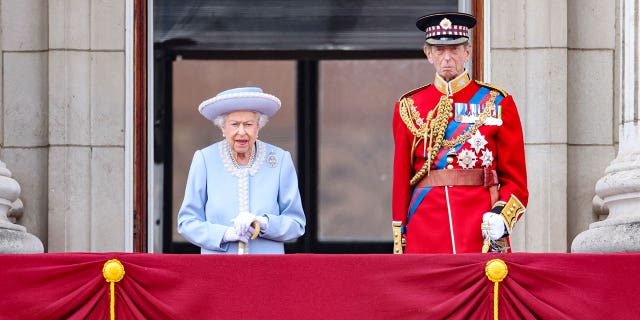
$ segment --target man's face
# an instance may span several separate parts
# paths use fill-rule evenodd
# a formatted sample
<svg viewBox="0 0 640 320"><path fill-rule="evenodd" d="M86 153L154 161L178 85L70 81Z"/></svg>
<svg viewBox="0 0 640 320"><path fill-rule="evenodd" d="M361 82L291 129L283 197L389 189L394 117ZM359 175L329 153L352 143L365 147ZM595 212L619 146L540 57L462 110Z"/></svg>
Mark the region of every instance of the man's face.
<svg viewBox="0 0 640 320"><path fill-rule="evenodd" d="M471 45L462 44L461 45L449 46L436 46L424 45L423 50L429 62L435 67L436 71L444 80L449 81L455 78L464 71L464 64L469 60L471 53Z"/></svg>

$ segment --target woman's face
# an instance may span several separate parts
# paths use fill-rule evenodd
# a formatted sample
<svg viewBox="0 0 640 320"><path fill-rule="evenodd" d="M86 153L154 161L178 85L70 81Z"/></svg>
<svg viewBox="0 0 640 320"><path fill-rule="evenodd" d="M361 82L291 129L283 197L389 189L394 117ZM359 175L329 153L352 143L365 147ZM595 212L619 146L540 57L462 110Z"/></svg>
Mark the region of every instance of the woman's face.
<svg viewBox="0 0 640 320"><path fill-rule="evenodd" d="M259 126L257 113L252 111L235 111L226 115L222 130L223 134L230 146L232 151L236 153L243 154L250 152L258 136Z"/></svg>

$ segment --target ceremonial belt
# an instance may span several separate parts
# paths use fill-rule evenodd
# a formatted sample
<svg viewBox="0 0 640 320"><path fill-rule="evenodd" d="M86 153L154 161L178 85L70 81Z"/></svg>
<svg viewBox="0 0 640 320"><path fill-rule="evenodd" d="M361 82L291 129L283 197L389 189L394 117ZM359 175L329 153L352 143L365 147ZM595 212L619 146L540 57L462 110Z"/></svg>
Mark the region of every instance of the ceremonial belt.
<svg viewBox="0 0 640 320"><path fill-rule="evenodd" d="M499 182L496 170L484 169L450 169L434 170L430 171L429 175L422 179L416 186L420 188L436 186L483 186L489 191L491 200L491 205L495 204L499 198L498 187Z"/></svg>

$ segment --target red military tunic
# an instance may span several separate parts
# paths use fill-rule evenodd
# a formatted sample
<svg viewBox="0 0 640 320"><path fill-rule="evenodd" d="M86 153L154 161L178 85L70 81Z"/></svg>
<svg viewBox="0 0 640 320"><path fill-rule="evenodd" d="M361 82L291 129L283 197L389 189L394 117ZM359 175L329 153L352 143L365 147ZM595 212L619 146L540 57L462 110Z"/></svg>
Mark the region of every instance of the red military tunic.
<svg viewBox="0 0 640 320"><path fill-rule="evenodd" d="M394 221L401 221L405 232L407 253L481 253L483 242L481 226L483 214L491 210L494 205L488 188L482 185L422 186L417 182L437 170L457 169L461 170L476 169L496 170L499 190L493 195L498 197L497 205L504 205L512 195L518 198L523 206L527 206L528 196L523 136L520 119L513 98L500 89L478 81L472 81L466 71L448 84L437 75L434 83L407 93L396 103L393 121L393 130L395 145L392 211ZM444 139L450 141L448 147L441 147L434 158L429 171L422 170L425 175L413 178L421 170L426 160L425 140L420 127L427 121L429 111L434 110L443 96L453 99L452 114L447 123ZM486 120L482 123L477 120L485 109ZM447 154L455 150L455 156L447 162ZM459 143L451 147L457 137ZM494 106L487 111L488 104Z"/></svg>

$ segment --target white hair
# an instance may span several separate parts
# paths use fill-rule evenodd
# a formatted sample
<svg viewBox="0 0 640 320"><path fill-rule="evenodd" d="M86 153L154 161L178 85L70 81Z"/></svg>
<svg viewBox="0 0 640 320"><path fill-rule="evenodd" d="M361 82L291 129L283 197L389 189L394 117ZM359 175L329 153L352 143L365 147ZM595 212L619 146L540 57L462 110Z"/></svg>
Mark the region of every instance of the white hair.
<svg viewBox="0 0 640 320"><path fill-rule="evenodd" d="M269 119L270 118L266 115L260 112L256 111L253 112L258 116L258 121L259 129L263 128L267 123ZM228 114L218 115L212 122L221 129L223 128L226 118Z"/></svg>

